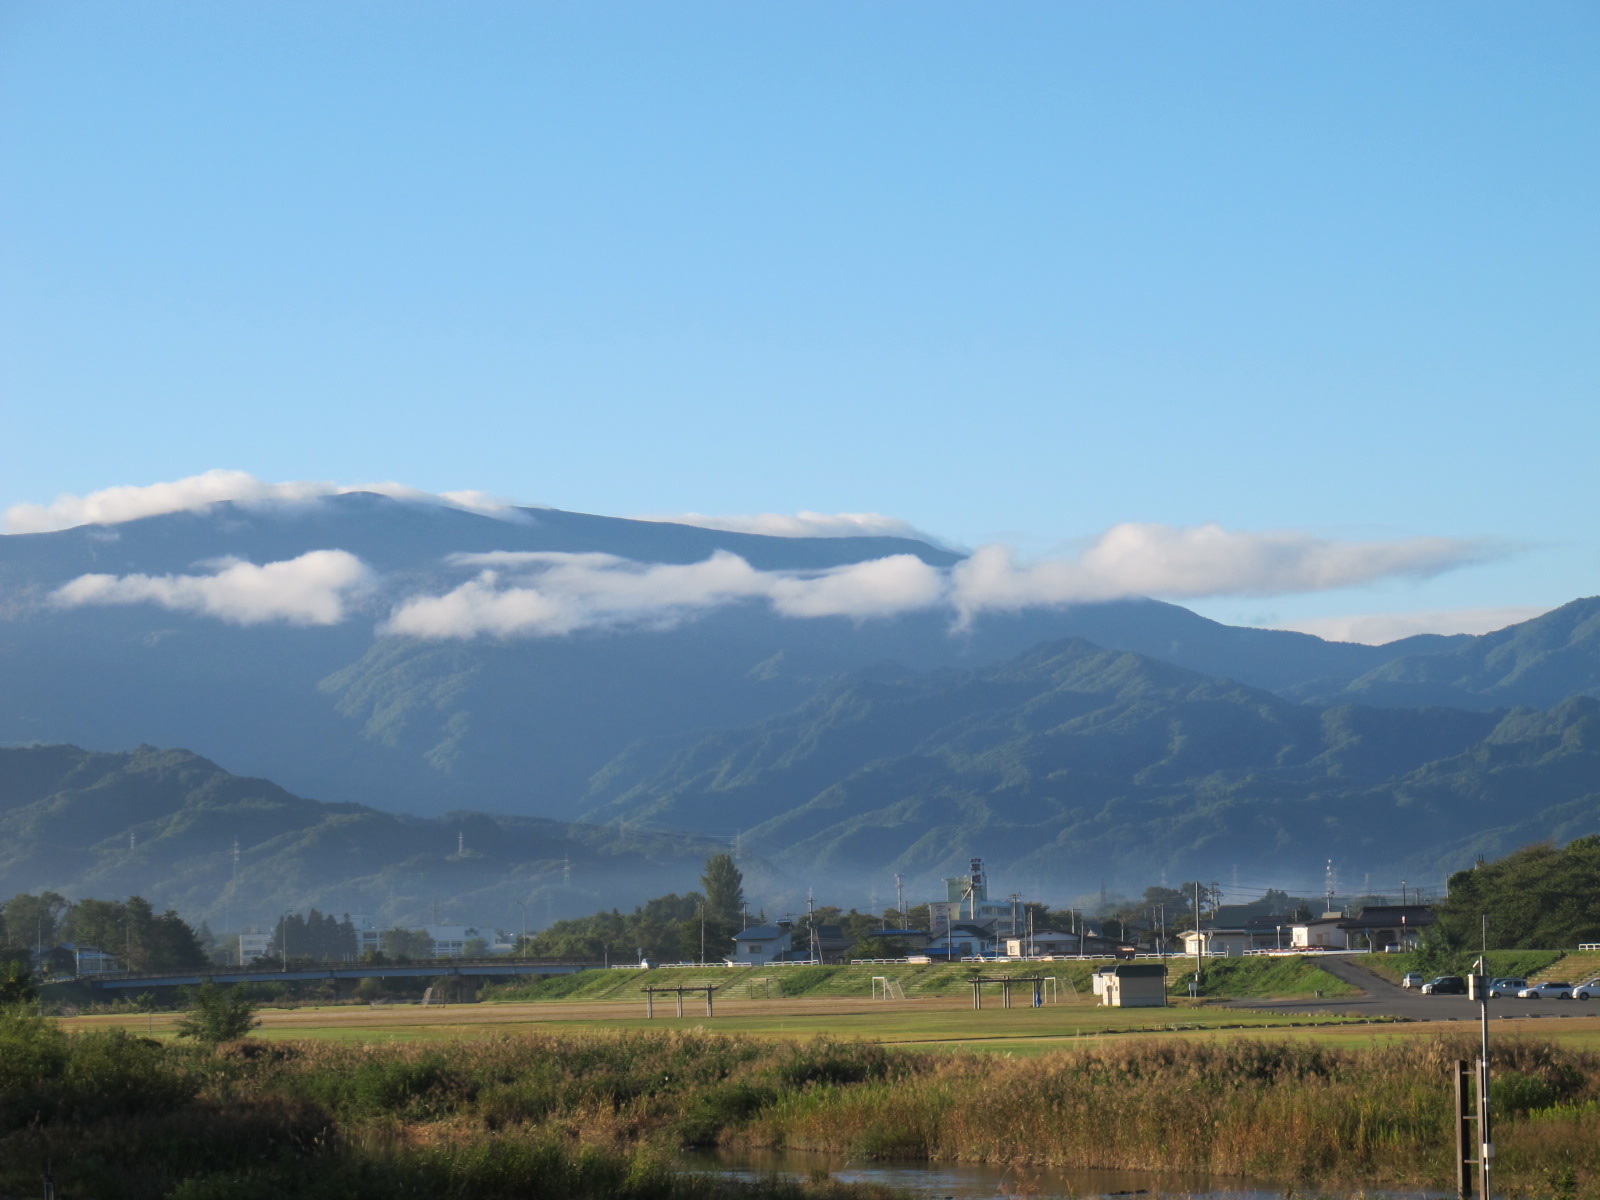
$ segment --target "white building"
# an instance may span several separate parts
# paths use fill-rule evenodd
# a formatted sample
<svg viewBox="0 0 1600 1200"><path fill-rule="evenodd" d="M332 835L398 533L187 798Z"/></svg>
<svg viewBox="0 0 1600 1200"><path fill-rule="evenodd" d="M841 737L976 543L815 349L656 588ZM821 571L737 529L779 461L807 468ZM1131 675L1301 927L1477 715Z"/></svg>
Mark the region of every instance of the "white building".
<svg viewBox="0 0 1600 1200"><path fill-rule="evenodd" d="M260 932L247 932L238 935L238 965L248 965L258 959L264 959L269 955L274 938L272 933Z"/></svg>
<svg viewBox="0 0 1600 1200"><path fill-rule="evenodd" d="M793 952L793 924L787 921L780 921L774 924L754 926L744 929L734 937L735 948L732 954L726 957L726 961L745 964L759 965L787 959Z"/></svg>
<svg viewBox="0 0 1600 1200"><path fill-rule="evenodd" d="M1005 953L1011 957L1079 955L1081 938L1077 934L1052 931L1035 932L1031 937L1010 937L1005 940Z"/></svg>
<svg viewBox="0 0 1600 1200"><path fill-rule="evenodd" d="M482 940L491 946L498 940L494 930L485 930L475 926L463 925L428 925L423 928L433 942L433 958L450 958L465 957L465 943L474 940Z"/></svg>

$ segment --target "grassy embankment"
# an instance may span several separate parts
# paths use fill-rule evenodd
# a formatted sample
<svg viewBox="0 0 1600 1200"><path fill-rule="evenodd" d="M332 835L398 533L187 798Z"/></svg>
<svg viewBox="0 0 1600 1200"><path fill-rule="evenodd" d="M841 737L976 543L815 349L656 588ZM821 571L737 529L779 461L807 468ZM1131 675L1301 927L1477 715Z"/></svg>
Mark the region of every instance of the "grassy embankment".
<svg viewBox="0 0 1600 1200"><path fill-rule="evenodd" d="M1600 953L1567 953L1557 950L1498 950L1487 953L1489 972L1492 977L1523 977L1535 981L1555 977L1554 973L1568 972L1576 982L1600 975ZM1430 978L1439 974L1468 972L1478 956L1475 952L1467 955L1449 970L1438 969L1437 963L1418 952L1368 954L1360 959L1361 965L1396 983L1409 971L1420 971Z"/></svg>
<svg viewBox="0 0 1600 1200"><path fill-rule="evenodd" d="M1447 1185L1452 1121L1446 1063L1473 1054L1473 1037L1419 1038L1381 1048L1335 1048L1307 1042L1120 1040L1087 1050L1034 1057L910 1054L868 1043L786 1043L689 1031L599 1037L532 1034L468 1041L390 1045L256 1042L212 1052L109 1032L69 1037L49 1024L13 1019L0 1033L0 1192L35 1189L42 1160L54 1157L63 1193L135 1200L326 1196L348 1200L409 1195L448 1197L685 1197L720 1193L672 1174L670 1155L685 1147L782 1147L876 1157L1156 1169L1182 1167L1318 1188ZM1500 1184L1507 1195L1600 1197L1600 1055L1504 1038L1495 1046Z"/></svg>
<svg viewBox="0 0 1600 1200"><path fill-rule="evenodd" d="M1558 950L1490 950L1490 973L1494 976L1519 976L1526 979L1543 978L1559 962L1579 955L1564 955ZM1362 966L1396 984L1409 971L1420 971L1431 980L1437 974L1466 973L1477 960L1478 954L1469 954L1459 968L1449 971L1436 970L1438 966L1412 950L1403 954L1370 954L1362 956ZM1600 955L1583 955L1596 958L1595 973L1600 973ZM1582 970L1581 966L1574 966L1574 970Z"/></svg>
<svg viewBox="0 0 1600 1200"><path fill-rule="evenodd" d="M908 999L970 997L972 977L1051 976L1061 1000L1095 1003L1090 975L1107 964L1104 960L1066 959L1053 961L938 964L865 964L857 966L697 967L596 971L486 987L481 994L485 1000L513 1002L638 1000L643 986L715 985L719 999L871 997L874 977L895 981ZM1328 996L1348 995L1357 990L1319 969L1314 959L1256 957L1206 960L1202 974L1201 997L1310 997L1320 992ZM1194 972L1194 960L1175 958L1168 963L1168 994L1174 998L1185 998Z"/></svg>

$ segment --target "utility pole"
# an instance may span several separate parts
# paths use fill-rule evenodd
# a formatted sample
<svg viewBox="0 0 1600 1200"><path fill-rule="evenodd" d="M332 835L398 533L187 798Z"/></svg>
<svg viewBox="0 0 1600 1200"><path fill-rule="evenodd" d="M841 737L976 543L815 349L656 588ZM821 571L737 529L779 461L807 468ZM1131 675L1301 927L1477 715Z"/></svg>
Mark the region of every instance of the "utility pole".
<svg viewBox="0 0 1600 1200"><path fill-rule="evenodd" d="M907 927L907 918L904 906L903 895L903 877L900 873L896 873L894 878L896 887L898 919L902 928Z"/></svg>
<svg viewBox="0 0 1600 1200"><path fill-rule="evenodd" d="M1194 885L1195 931L1196 985L1202 981L1202 952L1204 944L1201 915L1200 900L1200 885L1197 880Z"/></svg>
<svg viewBox="0 0 1600 1200"><path fill-rule="evenodd" d="M808 921L810 952L811 959L816 962L820 962L819 942L815 918L815 908L813 892L808 888Z"/></svg>
<svg viewBox="0 0 1600 1200"><path fill-rule="evenodd" d="M1488 998L1489 970L1487 960L1487 931L1489 920L1487 913L1481 916L1481 957L1476 968L1481 1017L1481 1048L1477 1083L1480 1193L1484 1200L1491 1200L1491 1178L1494 1153L1490 1106L1491 1102L1490 1079Z"/></svg>

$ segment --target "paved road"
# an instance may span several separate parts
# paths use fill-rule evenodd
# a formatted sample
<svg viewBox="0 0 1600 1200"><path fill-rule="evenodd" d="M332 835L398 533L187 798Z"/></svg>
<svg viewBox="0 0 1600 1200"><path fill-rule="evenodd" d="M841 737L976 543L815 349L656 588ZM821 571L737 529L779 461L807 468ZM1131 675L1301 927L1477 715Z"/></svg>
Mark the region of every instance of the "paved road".
<svg viewBox="0 0 1600 1200"><path fill-rule="evenodd" d="M1357 958L1328 956L1317 961L1324 971L1362 989L1362 995L1319 999L1262 1000L1244 999L1227 1001L1225 1007L1303 1013L1338 1013L1356 1016L1396 1016L1416 1020L1479 1020L1480 1004L1463 996L1432 996L1398 986L1365 967ZM1499 998L1489 1002L1491 1019L1510 1019L1600 1016L1600 1002Z"/></svg>

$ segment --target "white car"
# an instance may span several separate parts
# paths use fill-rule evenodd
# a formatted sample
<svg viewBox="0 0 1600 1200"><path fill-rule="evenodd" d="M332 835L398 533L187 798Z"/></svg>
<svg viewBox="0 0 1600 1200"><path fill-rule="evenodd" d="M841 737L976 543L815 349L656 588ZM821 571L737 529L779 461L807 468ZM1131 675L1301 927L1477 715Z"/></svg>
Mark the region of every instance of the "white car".
<svg viewBox="0 0 1600 1200"><path fill-rule="evenodd" d="M1489 985L1488 994L1490 998L1503 998L1515 996L1522 990L1530 986L1525 978L1506 977L1493 979Z"/></svg>
<svg viewBox="0 0 1600 1200"><path fill-rule="evenodd" d="M1571 994L1571 998L1579 1000L1588 1000L1592 998L1600 998L1600 976L1573 987Z"/></svg>
<svg viewBox="0 0 1600 1200"><path fill-rule="evenodd" d="M1565 982L1548 981L1520 989L1516 994L1518 998L1527 999L1544 999L1548 998L1563 999L1571 999L1573 994L1573 985Z"/></svg>
<svg viewBox="0 0 1600 1200"><path fill-rule="evenodd" d="M1413 971L1405 974L1400 983L1400 987L1409 989L1421 987L1423 983L1427 981L1427 977L1419 972Z"/></svg>

